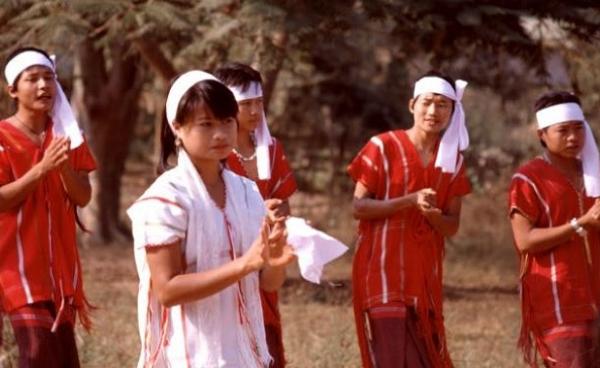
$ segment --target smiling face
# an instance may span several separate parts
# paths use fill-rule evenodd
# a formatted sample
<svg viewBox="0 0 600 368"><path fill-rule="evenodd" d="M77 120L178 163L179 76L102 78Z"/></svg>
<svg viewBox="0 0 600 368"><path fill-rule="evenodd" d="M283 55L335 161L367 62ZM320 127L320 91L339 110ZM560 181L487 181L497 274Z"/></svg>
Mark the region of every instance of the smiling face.
<svg viewBox="0 0 600 368"><path fill-rule="evenodd" d="M237 135L237 126L235 117L227 117L223 119L216 118L210 108L202 102L194 111L184 123L174 122L173 126L178 137L181 139L183 147L194 162L205 161L219 161L226 158L232 150L236 141Z"/></svg>
<svg viewBox="0 0 600 368"><path fill-rule="evenodd" d="M553 125L538 131L539 138L544 142L548 151L556 155L566 158L577 158L583 148L583 146L585 139L585 128L582 121L567 121L562 123Z"/></svg>
<svg viewBox="0 0 600 368"><path fill-rule="evenodd" d="M9 95L18 102L18 109L26 109L31 111L49 113L52 109L56 95L56 77L54 72L48 67L35 65L28 68L23 71L17 79L15 85L9 86Z"/></svg>
<svg viewBox="0 0 600 368"><path fill-rule="evenodd" d="M413 115L414 119L414 127L427 133L434 133L439 134L448 126L453 110L453 100L441 94L425 93L409 101L409 109Z"/></svg>

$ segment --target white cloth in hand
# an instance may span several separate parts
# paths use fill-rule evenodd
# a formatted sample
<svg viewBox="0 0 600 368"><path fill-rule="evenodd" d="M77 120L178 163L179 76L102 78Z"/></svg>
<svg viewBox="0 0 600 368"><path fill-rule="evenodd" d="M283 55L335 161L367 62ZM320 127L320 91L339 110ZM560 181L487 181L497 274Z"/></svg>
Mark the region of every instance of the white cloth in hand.
<svg viewBox="0 0 600 368"><path fill-rule="evenodd" d="M339 257L348 250L347 246L335 238L308 225L304 219L296 217L289 217L286 221L286 225L288 233L288 242L294 250L298 260L301 276L308 281L319 284L324 265Z"/></svg>

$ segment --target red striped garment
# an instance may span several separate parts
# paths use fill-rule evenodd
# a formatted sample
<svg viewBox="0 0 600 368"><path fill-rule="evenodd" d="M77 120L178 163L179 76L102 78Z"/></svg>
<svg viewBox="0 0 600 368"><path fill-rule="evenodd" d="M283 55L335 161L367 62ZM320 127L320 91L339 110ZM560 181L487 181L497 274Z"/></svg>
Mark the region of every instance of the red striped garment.
<svg viewBox="0 0 600 368"><path fill-rule="evenodd" d="M288 199L297 189L297 185L292 171L287 160L282 144L273 137L273 144L269 147L269 151L271 160L271 178L267 180L255 180L263 199ZM275 361L273 368L280 368L285 366L281 323L281 319L278 307L278 292L266 292L261 289L260 293L267 336L267 341L269 346L269 350ZM238 175L249 177L239 158L233 153L231 153L227 160L227 167Z"/></svg>
<svg viewBox="0 0 600 368"><path fill-rule="evenodd" d="M416 207L409 207L387 218L374 220L360 220L359 225L359 237L353 265L353 298L359 343L364 367L371 367L365 328L365 315L367 310L374 306L395 302L400 302L412 307L417 311L419 330L427 344L429 359L435 367L451 365L445 342L442 309L442 269L444 250L444 237L432 228ZM375 199L384 200L404 196L425 188L433 188L437 193L438 207L445 211L452 198L463 196L470 192L470 185L465 173L463 158L459 154L458 169L455 174L442 173L440 169L434 167L435 157L424 167L418 153L404 130L395 130L372 137L349 165L348 172L354 181L362 183Z"/></svg>
<svg viewBox="0 0 600 368"><path fill-rule="evenodd" d="M519 254L521 262L521 279L522 325L519 345L523 350L527 361L532 363L534 359L532 352L534 339L538 350L544 358L548 358L548 351L543 341L549 340L548 331L564 334L563 330L555 327L575 325L592 321L598 318L598 308L600 300L600 233L596 230L589 230L584 238L574 234L569 240L547 251L531 255ZM535 158L519 168L512 178L509 194L509 203L510 213L518 212L527 218L537 228L547 228L562 225L585 214L595 200L576 190L566 177L550 164L541 158Z"/></svg>
<svg viewBox="0 0 600 368"><path fill-rule="evenodd" d="M273 138L273 144L269 146L269 150L271 161L271 178L266 180L255 180L261 194L264 199L288 199L297 189L296 181L287 159L282 145L277 139ZM236 174L246 177L249 177L238 157L232 152L227 159L227 167Z"/></svg>
<svg viewBox="0 0 600 368"><path fill-rule="evenodd" d="M79 312L83 323L89 327L89 321L86 310L88 306L83 291L80 262L76 242L76 207L70 200L63 187L59 172L56 170L45 176L19 206L0 213L0 280L3 308L6 313L39 301L53 301L59 313L57 319L61 320L64 304L72 303ZM45 138L42 147L37 146L22 132L6 121L1 121L0 126L0 185L5 185L22 176L40 161L52 138L52 123L48 124ZM85 142L77 148L69 152L70 162L75 170L89 172L95 169L95 162Z"/></svg>

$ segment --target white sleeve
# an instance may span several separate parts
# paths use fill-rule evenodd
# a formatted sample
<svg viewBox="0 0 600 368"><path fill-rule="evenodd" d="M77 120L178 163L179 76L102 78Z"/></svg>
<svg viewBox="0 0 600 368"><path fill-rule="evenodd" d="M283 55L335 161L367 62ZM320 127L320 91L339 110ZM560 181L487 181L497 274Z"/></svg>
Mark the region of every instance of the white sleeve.
<svg viewBox="0 0 600 368"><path fill-rule="evenodd" d="M127 212L132 221L132 228L134 240L134 248L138 248L171 244L179 240L183 240L186 235L188 224L188 215L186 209L181 205L173 201L164 198L156 197L144 198L139 200L130 207Z"/></svg>

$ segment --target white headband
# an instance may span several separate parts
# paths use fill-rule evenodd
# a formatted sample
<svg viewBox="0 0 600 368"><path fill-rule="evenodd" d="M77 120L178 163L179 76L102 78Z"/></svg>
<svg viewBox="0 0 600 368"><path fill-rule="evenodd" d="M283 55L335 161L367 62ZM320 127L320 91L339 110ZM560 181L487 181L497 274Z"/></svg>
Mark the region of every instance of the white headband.
<svg viewBox="0 0 600 368"><path fill-rule="evenodd" d="M424 77L418 80L415 84L413 95L414 98L422 94L427 93L434 93L443 95L455 101L459 100L453 87L450 83L444 79L439 77L430 76L428 77Z"/></svg>
<svg viewBox="0 0 600 368"><path fill-rule="evenodd" d="M257 170L259 179L263 180L270 179L271 175L269 148L273 141L269 131L266 116L264 110L262 112L262 119L255 132L256 142ZM259 82L251 82L247 89L245 90L238 86L229 86L234 95L237 102L255 98L259 98L263 96L261 85Z"/></svg>
<svg viewBox="0 0 600 368"><path fill-rule="evenodd" d="M443 95L451 99L455 102L454 111L449 124L441 140L435 163L435 167L439 167L445 173L454 173L457 169L457 159L459 151L463 151L469 147L469 138L466 126L464 109L461 101L466 87L468 83L463 80L456 80L454 89L451 84L442 78L431 76L420 78L416 83L413 94L413 98L425 93L433 93Z"/></svg>
<svg viewBox="0 0 600 368"><path fill-rule="evenodd" d="M538 123L538 129L543 129L549 126L570 121L585 121L585 118L580 106L576 103L565 103L561 104L555 105L539 110L536 114L536 118Z"/></svg>
<svg viewBox="0 0 600 368"><path fill-rule="evenodd" d="M42 54L36 51L29 50L18 54L8 62L5 68L5 75L8 85L13 85L18 76L26 69L34 65L45 66L55 72L55 67L52 61Z"/></svg>
<svg viewBox="0 0 600 368"><path fill-rule="evenodd" d="M53 107L50 116L53 122L53 131L56 136L66 136L70 138L71 148L77 148L83 141L83 137L68 100L62 88L56 78L56 94ZM28 68L37 65L46 67L56 73L54 63L41 53L33 50L28 50L18 54L7 63L4 73L8 85L13 85L20 74Z"/></svg>
<svg viewBox="0 0 600 368"><path fill-rule="evenodd" d="M538 129L543 129L553 125L571 121L581 121L585 129L585 141L580 156L582 163L585 191L587 195L591 197L600 197L600 158L598 148L591 129L588 123L585 119L583 112L579 104L575 103L564 103L551 106L540 110L536 113L536 117L538 124Z"/></svg>
<svg viewBox="0 0 600 368"><path fill-rule="evenodd" d="M166 119L173 130L173 124L176 118L177 110L181 99L188 90L196 84L205 80L212 80L219 81L216 77L206 72L198 70L192 70L183 74L175 80L169 91L166 102Z"/></svg>
<svg viewBox="0 0 600 368"><path fill-rule="evenodd" d="M261 85L259 82L251 82L246 90L244 90L239 86L229 86L230 90L233 92L235 99L239 102L244 100L262 97L263 93Z"/></svg>

